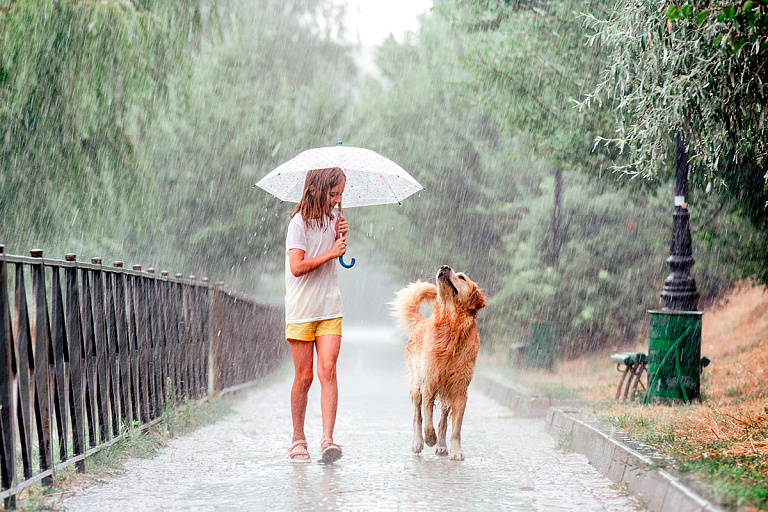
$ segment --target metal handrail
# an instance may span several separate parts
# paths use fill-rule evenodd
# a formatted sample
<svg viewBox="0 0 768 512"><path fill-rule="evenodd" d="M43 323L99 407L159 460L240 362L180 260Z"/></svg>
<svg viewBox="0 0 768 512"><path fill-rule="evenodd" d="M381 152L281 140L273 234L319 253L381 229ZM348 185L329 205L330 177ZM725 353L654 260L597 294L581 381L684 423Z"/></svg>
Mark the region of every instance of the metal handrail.
<svg viewBox="0 0 768 512"><path fill-rule="evenodd" d="M85 458L129 433L160 421L169 400L200 399L225 388L233 390L275 369L288 354L283 334L283 308L262 304L249 296L204 279L134 266L125 269L120 261L106 266L96 257L90 263L77 261L73 253L62 260L43 258L41 250L31 250L31 256L8 255L0 244L0 449L3 455L0 467L0 495L8 509L14 506L17 492L39 481L50 486L52 473L74 463L82 472ZM16 482L16 472L21 468L24 478ZM32 278L29 295L27 291L27 274ZM40 447L35 455L31 447L36 444ZM17 451L21 452L21 461L17 463Z"/></svg>

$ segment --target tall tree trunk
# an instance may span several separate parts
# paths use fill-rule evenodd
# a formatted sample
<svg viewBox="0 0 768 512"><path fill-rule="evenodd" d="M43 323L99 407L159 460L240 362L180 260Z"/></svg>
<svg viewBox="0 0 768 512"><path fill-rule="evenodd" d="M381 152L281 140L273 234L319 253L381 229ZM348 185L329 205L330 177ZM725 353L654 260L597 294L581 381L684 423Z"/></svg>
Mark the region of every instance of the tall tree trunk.
<svg viewBox="0 0 768 512"><path fill-rule="evenodd" d="M552 230L553 234L552 253L552 264L556 267L559 261L559 256L562 242L561 223L562 184L562 168L558 167L554 169L555 184L554 193L554 201L553 224Z"/></svg>

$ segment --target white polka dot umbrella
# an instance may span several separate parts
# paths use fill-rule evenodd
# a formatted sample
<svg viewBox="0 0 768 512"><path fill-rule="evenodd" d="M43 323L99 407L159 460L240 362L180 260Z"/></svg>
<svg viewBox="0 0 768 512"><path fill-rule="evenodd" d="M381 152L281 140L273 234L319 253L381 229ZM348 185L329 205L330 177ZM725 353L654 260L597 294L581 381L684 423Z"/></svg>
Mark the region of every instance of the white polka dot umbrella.
<svg viewBox="0 0 768 512"><path fill-rule="evenodd" d="M346 176L346 183L343 195L343 207L351 207L397 203L424 188L407 172L394 162L371 150L357 147L343 146L340 141L337 146L316 148L307 150L276 168L254 185L259 187L274 195L283 201L300 202L306 174L311 170L337 167L342 169ZM340 258L341 265L349 269L355 262L354 257L348 265Z"/></svg>
<svg viewBox="0 0 768 512"><path fill-rule="evenodd" d="M309 170L336 167L342 168L346 176L346 184L343 195L343 204L344 208L393 203L397 203L423 188L411 175L394 162L369 149L339 145L335 146L310 149L301 153L272 171L259 181L256 185L284 201L295 202L300 201L306 174Z"/></svg>

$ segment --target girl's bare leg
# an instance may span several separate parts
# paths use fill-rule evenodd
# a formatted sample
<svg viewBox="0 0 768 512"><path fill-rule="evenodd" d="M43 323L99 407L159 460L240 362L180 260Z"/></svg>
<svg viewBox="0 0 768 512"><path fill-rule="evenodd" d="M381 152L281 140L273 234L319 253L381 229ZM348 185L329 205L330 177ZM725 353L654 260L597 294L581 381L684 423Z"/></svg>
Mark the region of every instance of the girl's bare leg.
<svg viewBox="0 0 768 512"><path fill-rule="evenodd" d="M293 434L292 441L296 441L302 439L306 439L304 431L304 425L308 399L308 392L313 380L313 359L314 343L309 341L292 340L288 339L293 360L295 372L294 379L291 391L291 413L293 425Z"/></svg>
<svg viewBox="0 0 768 512"><path fill-rule="evenodd" d="M323 335L317 337L315 344L317 352L317 371L321 386L321 405L323 429L321 440L333 439L338 400L338 389L336 375L336 366L341 344L341 335Z"/></svg>

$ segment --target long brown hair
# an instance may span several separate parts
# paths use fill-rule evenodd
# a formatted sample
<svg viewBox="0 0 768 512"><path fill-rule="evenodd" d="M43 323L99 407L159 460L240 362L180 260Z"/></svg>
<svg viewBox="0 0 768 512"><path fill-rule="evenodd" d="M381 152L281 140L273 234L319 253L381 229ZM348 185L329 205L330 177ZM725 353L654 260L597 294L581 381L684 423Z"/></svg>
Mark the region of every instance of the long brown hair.
<svg viewBox="0 0 768 512"><path fill-rule="evenodd" d="M346 177L342 169L337 167L331 168L313 169L308 172L306 176L301 199L291 216L292 219L299 212L306 223L314 220L321 229L325 229L329 222L333 221L333 214L326 213L326 207L329 193L332 188L340 184ZM311 187L314 187L316 193L312 194Z"/></svg>

